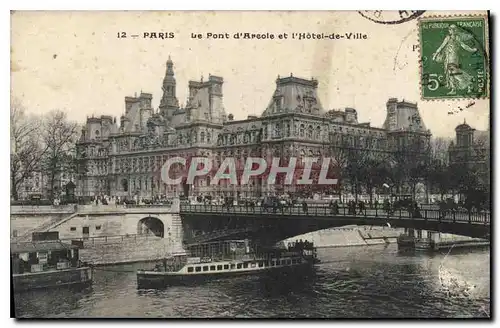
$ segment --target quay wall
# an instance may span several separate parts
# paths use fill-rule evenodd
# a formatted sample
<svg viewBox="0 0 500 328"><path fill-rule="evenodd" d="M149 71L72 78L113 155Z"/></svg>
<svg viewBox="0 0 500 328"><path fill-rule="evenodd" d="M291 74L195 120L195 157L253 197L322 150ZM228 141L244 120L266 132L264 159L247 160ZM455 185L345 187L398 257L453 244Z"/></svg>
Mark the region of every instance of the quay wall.
<svg viewBox="0 0 500 328"><path fill-rule="evenodd" d="M70 213L61 213L57 214L42 214L38 215L28 214L11 214L10 219L10 235L13 239L21 237L26 235L30 235L30 238L32 232L38 231L38 228L46 226L70 216Z"/></svg>
<svg viewBox="0 0 500 328"><path fill-rule="evenodd" d="M99 265L138 262L153 261L162 259L172 253L181 252L182 248L181 243L177 243L171 238L164 238L146 235L144 236L137 235L135 236L125 236L110 237L105 241L97 238L92 240L84 241L84 248L80 250L80 260L91 263L94 265Z"/></svg>
<svg viewBox="0 0 500 328"><path fill-rule="evenodd" d="M439 241L446 242L456 242L475 241L480 240L482 239L465 236L451 234L443 233L438 233L437 236L438 234Z"/></svg>
<svg viewBox="0 0 500 328"><path fill-rule="evenodd" d="M82 261L98 265L160 260L171 253L182 252L182 226L179 215L168 208L129 208L109 206L105 207L79 207L77 213L34 215L16 214L11 216L11 241L21 241L20 238L12 238L12 230L26 232L30 237L23 241L31 240L31 232L50 231L57 231L62 242L70 243L74 240L82 242L83 247L80 251L80 257ZM144 219L152 220L156 226L150 229L144 225ZM162 236L157 236L158 231L162 232Z"/></svg>
<svg viewBox="0 0 500 328"><path fill-rule="evenodd" d="M157 209L130 209L110 207L100 208L79 208L78 212L74 213L58 213L38 215L36 214L17 214L11 213L10 221L11 237L19 236L29 234L30 238L32 232L53 231L59 232L59 239L81 238L85 236L90 238L94 237L124 235L128 234L133 235L142 233L144 228L140 220L151 218L156 221L156 225L162 226L165 236L172 232L173 222L176 220L180 222L180 215L165 208Z"/></svg>
<svg viewBox="0 0 500 328"><path fill-rule="evenodd" d="M388 228L380 227L354 227L349 227L326 229L308 233L284 240L285 245L301 239L310 241L314 243L316 247L320 247L324 248L331 247L364 246L377 245L391 243L396 243L398 236L404 231L401 229Z"/></svg>
<svg viewBox="0 0 500 328"><path fill-rule="evenodd" d="M88 229L88 237L96 237L109 236L124 235L128 234L133 235L140 233L140 220L146 217L152 217L159 220L163 223L166 234L171 226L171 214L138 214L114 213L112 214L97 215L95 214L89 215L79 214L66 221L48 229L48 231L59 231L59 239L81 238L84 232L84 229Z"/></svg>

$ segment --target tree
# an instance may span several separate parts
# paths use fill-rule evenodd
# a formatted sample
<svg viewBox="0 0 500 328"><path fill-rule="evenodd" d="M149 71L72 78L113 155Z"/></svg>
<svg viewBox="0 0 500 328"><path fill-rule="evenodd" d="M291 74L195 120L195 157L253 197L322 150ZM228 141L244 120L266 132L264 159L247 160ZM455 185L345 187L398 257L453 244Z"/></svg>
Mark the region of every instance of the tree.
<svg viewBox="0 0 500 328"><path fill-rule="evenodd" d="M349 158L350 147L347 142L345 138L341 135L335 135L332 137L333 141L330 145L329 151L331 157L331 161L330 163L333 169L336 173L338 193L339 198L342 199L342 191L343 185L346 180L345 175Z"/></svg>
<svg viewBox="0 0 500 328"><path fill-rule="evenodd" d="M365 185L366 190L369 195L370 199L370 203L373 203L373 192L376 187L379 186L379 188L390 179L390 171L382 157L380 153L374 153L373 155L367 158L362 169L360 178L362 183Z"/></svg>
<svg viewBox="0 0 500 328"><path fill-rule="evenodd" d="M476 170L474 170L465 163L457 163L450 166L449 169L452 174L450 174L450 179L452 188L456 192L461 196L466 196L483 189L479 178Z"/></svg>
<svg viewBox="0 0 500 328"><path fill-rule="evenodd" d="M366 168L369 164L368 157L369 159L369 154L368 150L362 149L349 149L347 156L347 164L345 168L344 176L348 177L356 203L358 199L358 194L360 193L360 189L363 179L363 174Z"/></svg>
<svg viewBox="0 0 500 328"><path fill-rule="evenodd" d="M401 194L403 186L408 186L415 200L416 186L419 182L424 181L427 174L425 169L430 160L430 142L427 142L425 135L413 134L407 134L397 135L395 137L396 148L392 155L392 161L395 163L394 168L394 178L397 189L397 193Z"/></svg>
<svg viewBox="0 0 500 328"><path fill-rule="evenodd" d="M441 197L441 200L443 200L444 195L448 193L452 187L452 177L449 165L449 155L448 151L450 144L453 141L449 138L438 137L430 139L430 157L425 172L427 199L430 190L436 189L439 193Z"/></svg>
<svg viewBox="0 0 500 328"><path fill-rule="evenodd" d="M77 136L78 127L76 123L68 121L66 113L59 110L54 110L45 117L43 123L43 131L42 136L43 142L47 150L44 155L42 162L43 167L49 179L49 189L51 200L54 196L55 192L55 182L62 172L70 172L73 168L74 148Z"/></svg>
<svg viewBox="0 0 500 328"><path fill-rule="evenodd" d="M11 151L10 171L11 194L14 200L18 200L19 196L19 188L28 178L32 177L34 172L39 169L40 160L46 152L47 148L43 146L40 137L41 121L39 117L28 116L19 100L15 99L11 103L11 111L10 115L11 124L10 129Z"/></svg>
<svg viewBox="0 0 500 328"><path fill-rule="evenodd" d="M450 166L445 164L438 160L432 160L429 164L427 170L428 176L427 174L428 188L431 190L435 189L439 192L441 200L443 200L444 195L448 193L452 187L453 177L451 171Z"/></svg>
<svg viewBox="0 0 500 328"><path fill-rule="evenodd" d="M437 138L432 138L430 141L430 154L431 160L436 161L438 161L446 165L447 164L449 163L449 156L448 151L450 144L452 141L452 139L443 137L435 137Z"/></svg>

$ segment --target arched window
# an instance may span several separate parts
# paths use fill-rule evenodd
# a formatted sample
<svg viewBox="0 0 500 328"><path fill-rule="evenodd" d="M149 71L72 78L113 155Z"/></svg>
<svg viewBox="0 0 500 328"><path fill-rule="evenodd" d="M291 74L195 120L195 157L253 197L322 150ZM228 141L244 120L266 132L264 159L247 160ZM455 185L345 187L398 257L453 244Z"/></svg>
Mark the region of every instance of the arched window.
<svg viewBox="0 0 500 328"><path fill-rule="evenodd" d="M317 126L316 128L316 132L315 139L318 139L318 141L321 137L321 130L320 126Z"/></svg>
<svg viewBox="0 0 500 328"><path fill-rule="evenodd" d="M122 185L123 190L126 192L128 192L128 180L126 179L122 179L121 183Z"/></svg>
<svg viewBox="0 0 500 328"><path fill-rule="evenodd" d="M207 143L210 143L211 141L211 134L207 132L206 139L207 139Z"/></svg>
<svg viewBox="0 0 500 328"><path fill-rule="evenodd" d="M289 122L287 122L286 125L286 137L290 137L291 133L291 127Z"/></svg>
<svg viewBox="0 0 500 328"><path fill-rule="evenodd" d="M308 128L307 134L307 138L312 139L313 133L313 129L312 125L309 125Z"/></svg>
<svg viewBox="0 0 500 328"><path fill-rule="evenodd" d="M304 137L305 132L305 128L304 124L301 124L300 127L300 137Z"/></svg>
<svg viewBox="0 0 500 328"><path fill-rule="evenodd" d="M205 132L202 131L200 134L200 142L203 143L205 142Z"/></svg>

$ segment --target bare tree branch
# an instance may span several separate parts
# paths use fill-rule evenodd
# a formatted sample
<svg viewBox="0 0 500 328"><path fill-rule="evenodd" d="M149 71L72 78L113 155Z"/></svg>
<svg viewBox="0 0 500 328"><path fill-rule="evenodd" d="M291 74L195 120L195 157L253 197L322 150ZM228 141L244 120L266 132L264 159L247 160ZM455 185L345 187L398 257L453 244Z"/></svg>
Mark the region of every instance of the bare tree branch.
<svg viewBox="0 0 500 328"><path fill-rule="evenodd" d="M39 117L35 116L30 117L26 115L25 109L18 99L11 100L11 111L10 115L11 121L10 137L11 145L11 192L13 199L18 200L19 188L26 180L32 176L35 171L39 169L39 163L46 150L41 143L40 137L41 121Z"/></svg>
<svg viewBox="0 0 500 328"><path fill-rule="evenodd" d="M78 129L78 125L74 122L68 121L66 112L59 110L54 110L47 115L44 120L42 137L43 143L47 149L42 162L44 170L49 177L49 191L52 198L57 191L55 187L56 180L62 172L69 171L73 166L74 150Z"/></svg>

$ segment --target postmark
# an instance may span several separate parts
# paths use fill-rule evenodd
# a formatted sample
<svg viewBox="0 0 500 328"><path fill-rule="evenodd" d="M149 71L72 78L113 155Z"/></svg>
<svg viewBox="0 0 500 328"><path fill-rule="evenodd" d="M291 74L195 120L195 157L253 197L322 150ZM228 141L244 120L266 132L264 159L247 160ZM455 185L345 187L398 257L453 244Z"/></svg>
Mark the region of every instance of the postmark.
<svg viewBox="0 0 500 328"><path fill-rule="evenodd" d="M420 59L420 74L421 96L423 100L474 98L484 98L488 96L488 71L489 67L488 46L488 21L486 16L450 16L448 17L428 17L419 19Z"/></svg>
<svg viewBox="0 0 500 328"><path fill-rule="evenodd" d="M365 11L359 11L359 14L365 18L376 23L383 24L388 24L390 25L395 24L399 24L404 23L417 18L422 15L426 11L406 10L389 11L375 10L367 10Z"/></svg>

